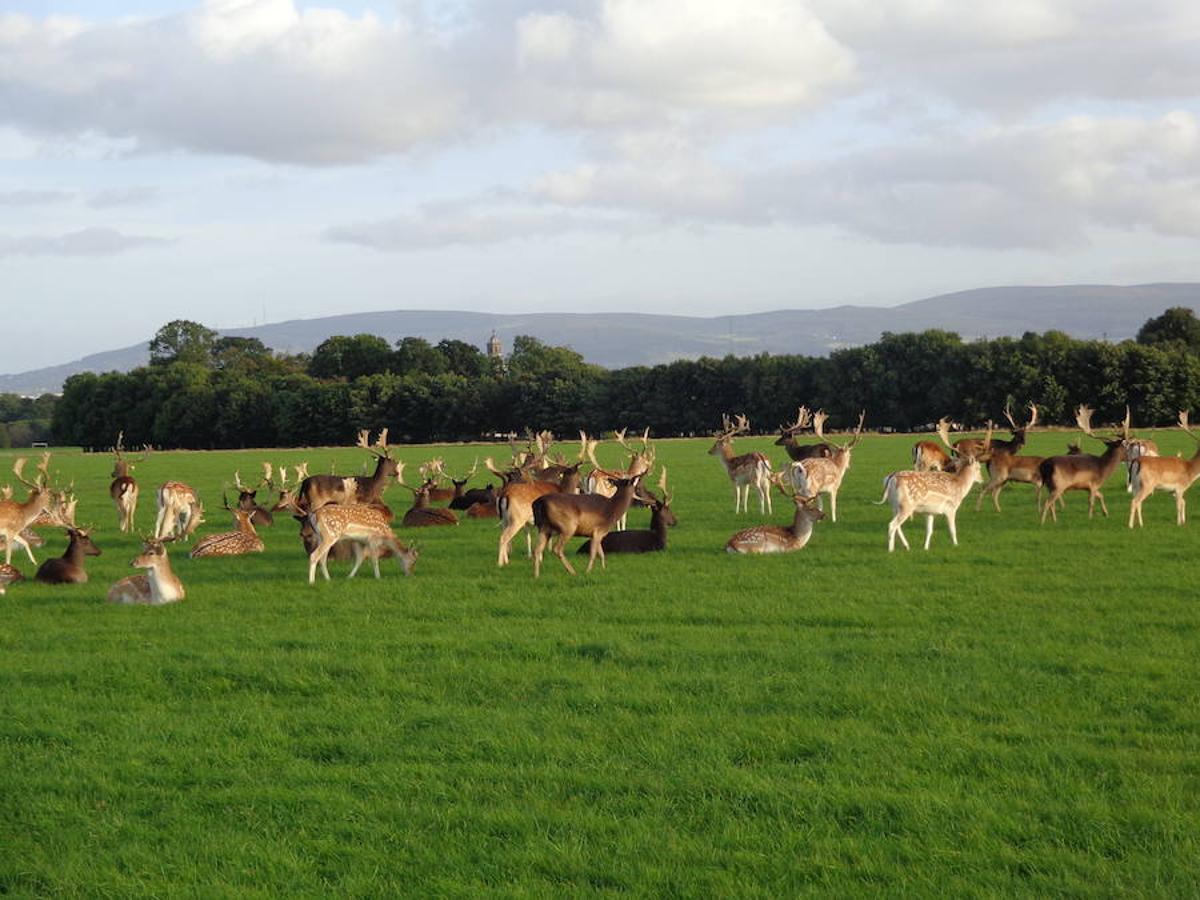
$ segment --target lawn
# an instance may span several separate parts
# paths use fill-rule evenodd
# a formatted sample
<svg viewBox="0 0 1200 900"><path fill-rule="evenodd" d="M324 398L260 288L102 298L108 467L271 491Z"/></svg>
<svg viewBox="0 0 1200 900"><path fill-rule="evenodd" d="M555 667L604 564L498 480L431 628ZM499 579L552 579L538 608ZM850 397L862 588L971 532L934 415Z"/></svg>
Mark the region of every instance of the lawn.
<svg viewBox="0 0 1200 900"><path fill-rule="evenodd" d="M1195 561L1200 521L1179 529L1168 494L1146 502L1146 528L1129 532L1123 468L1106 489L1112 518L1087 520L1085 495L1072 493L1058 523L1039 527L1030 488L1008 489L1001 514L965 502L955 549L939 519L931 552L921 551L922 522L907 527L914 551L886 553L887 507L876 506L885 473L906 466L912 437L869 435L855 451L835 522L820 522L808 547L794 555L746 559L721 552L728 535L750 523L790 520L789 503L777 496L774 516L734 515L731 485L704 440L659 440L680 521L666 554L610 558L608 570L571 579L552 558L537 582L519 544L510 568L497 570L494 522L399 533L423 553L411 579L388 560L378 583L368 573L310 586L294 522L281 516L258 557L193 561L171 549L189 598L168 608L111 607L102 601L109 584L128 574L137 539L119 534L107 490L112 457L56 451L51 469L80 492L79 522L98 525L88 586L15 585L0 605L0 891L18 895L538 895L609 893L776 896L803 893L1195 895L1200 889L1200 677ZM226 529L221 482L270 462L308 460L313 471L359 471L362 450L325 450L153 454L133 472L143 487L138 524L153 526L153 486L171 477L196 485L209 508L201 534ZM410 470L436 452L454 473L495 447L399 447ZM1155 436L1166 452L1193 451L1191 439L1165 430ZM1058 452L1070 433L1038 433L1032 452ZM736 441L738 452L761 448L779 465L784 455L764 438ZM604 464L622 458L610 442L598 451ZM394 486L387 497L400 510L408 494ZM66 542L47 530L48 553Z"/></svg>

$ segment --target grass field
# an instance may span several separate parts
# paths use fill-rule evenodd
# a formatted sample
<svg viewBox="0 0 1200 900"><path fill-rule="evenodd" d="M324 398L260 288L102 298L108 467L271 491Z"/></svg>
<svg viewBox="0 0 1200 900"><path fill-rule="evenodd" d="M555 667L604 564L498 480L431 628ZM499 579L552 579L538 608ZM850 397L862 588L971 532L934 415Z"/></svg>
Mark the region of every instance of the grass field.
<svg viewBox="0 0 1200 900"><path fill-rule="evenodd" d="M79 896L613 894L781 896L799 893L1189 895L1200 893L1200 676L1195 558L1200 534L1200 496L1193 497L1193 524L1178 529L1168 494L1147 501L1145 530L1129 532L1123 480L1109 483L1110 519L1087 520L1085 495L1072 494L1058 524L1038 527L1029 487L1006 490L1003 514L965 504L954 549L940 519L931 552L920 551L921 522L907 528L914 551L886 554L887 508L875 506L884 473L906 467L911 438L868 436L855 452L835 523L822 521L805 551L777 558L740 558L720 552L730 533L764 518L733 515L732 489L705 441L659 441L680 520L666 555L610 558L609 570L571 580L552 559L536 583L522 549L509 569L496 569L496 525L484 521L402 535L423 550L412 579L387 560L383 578L306 584L307 564L290 518L265 531L265 555L194 562L172 552L189 599L164 608L113 607L102 602L108 584L125 575L137 541L119 534L107 491L110 457L56 452L52 466L81 493L79 521L96 523L103 556L89 561L90 585L56 588L20 583L0 603L0 893ZM202 533L227 529L219 504L221 482L268 459L357 471L362 451L155 453L134 472L143 486L139 525L153 525L152 486L171 477L197 485L210 510ZM479 448L437 447L452 471L467 466ZM1068 434L1037 434L1032 452L1059 452ZM737 450L764 449L779 465L782 452L763 439L737 441ZM1190 438L1161 431L1164 451L1193 450ZM401 447L410 470L435 451ZM400 509L408 494L395 487L387 497ZM791 519L779 497L774 520ZM601 462L620 458L606 443Z"/></svg>

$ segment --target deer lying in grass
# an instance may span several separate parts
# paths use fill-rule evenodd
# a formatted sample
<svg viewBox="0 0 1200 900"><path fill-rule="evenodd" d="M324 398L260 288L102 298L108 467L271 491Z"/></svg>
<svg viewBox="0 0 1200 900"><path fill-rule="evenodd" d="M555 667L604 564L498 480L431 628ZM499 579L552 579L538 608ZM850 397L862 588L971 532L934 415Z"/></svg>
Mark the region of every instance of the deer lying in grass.
<svg viewBox="0 0 1200 900"><path fill-rule="evenodd" d="M0 564L0 597L5 594L7 586L25 580L20 571L8 564Z"/></svg>
<svg viewBox="0 0 1200 900"><path fill-rule="evenodd" d="M91 540L90 529L67 528L66 533L68 540L68 545L62 557L48 559L41 564L35 577L38 582L49 584L81 584L89 581L85 566L86 556L101 556L101 549Z"/></svg>
<svg viewBox="0 0 1200 900"><path fill-rule="evenodd" d="M265 550L263 542L256 532L254 524L255 512L241 506L229 507L227 499L223 494L223 508L234 515L237 530L207 535L200 539L189 555L193 559L215 557L239 556L251 553L261 553Z"/></svg>
<svg viewBox="0 0 1200 900"><path fill-rule="evenodd" d="M1128 410L1119 436L1115 434L1110 438L1101 437L1092 432L1091 419L1094 410L1082 404L1076 412L1076 423L1084 434L1105 444L1107 451L1100 457L1084 454L1050 457L1044 460L1039 468L1043 482L1049 490L1048 498L1043 506L1041 520L1043 524L1048 514L1057 522L1057 502L1067 490L1087 490L1089 494L1089 519L1093 516L1095 503L1098 498L1104 515L1109 516L1101 488L1124 458L1124 446L1129 434L1129 415Z"/></svg>
<svg viewBox="0 0 1200 900"><path fill-rule="evenodd" d="M373 474L369 476L350 476L354 481L349 482L342 476L319 474L305 477L296 490L295 501L303 512L311 512L327 503L353 503L366 504L381 501L390 479L397 477L402 464L391 457L391 448L387 445L388 429L383 429L374 444L369 443L369 432L365 430L359 432L356 446L371 453L377 459Z"/></svg>
<svg viewBox="0 0 1200 900"><path fill-rule="evenodd" d="M271 527L274 523L272 510L258 504L256 498L257 492L265 486L270 487L272 469L270 463L263 463L264 476L253 488L241 483L239 471L235 471L234 485L239 493L237 508L250 513L252 524L257 527Z"/></svg>
<svg viewBox="0 0 1200 900"><path fill-rule="evenodd" d="M659 496L647 489L640 489L651 510L650 528L646 530L637 529L612 531L602 538L603 553L636 553L665 551L667 544L667 529L676 525L678 521L670 507L672 498L667 489L667 469L663 466L658 484ZM591 538L579 547L577 554L591 554Z"/></svg>
<svg viewBox="0 0 1200 900"><path fill-rule="evenodd" d="M610 499L594 494L547 494L534 501L532 507L534 523L539 532L533 555L535 578L540 576L542 557L547 544L553 540L552 551L560 560L569 574L577 575L564 553L565 543L573 536L586 536L591 538L591 548L587 572L591 571L597 558L601 561L602 567L606 568L603 540L631 505L640 476L616 480L617 491Z"/></svg>
<svg viewBox="0 0 1200 900"><path fill-rule="evenodd" d="M159 605L180 601L185 598L185 588L171 568L165 545L176 538L165 539L143 538L143 551L130 562L131 567L146 569L148 574L129 576L113 584L107 594L107 603Z"/></svg>
<svg viewBox="0 0 1200 900"><path fill-rule="evenodd" d="M926 518L926 534L924 549L928 550L931 542L935 515L945 515L953 546L957 546L956 521L957 510L975 483L982 480L979 458L968 454L956 472L916 471L893 472L885 478L883 496L878 504L889 502L894 514L888 525L888 551L893 553L897 535L906 550L911 549L901 527L915 514L924 514ZM991 430L990 425L986 437L979 447L980 454L986 453L990 450Z"/></svg>
<svg viewBox="0 0 1200 900"><path fill-rule="evenodd" d="M824 512L813 504L813 498L802 495L794 489L789 492L784 486L784 479L782 474L773 481L779 491L794 503L794 514L791 526L761 525L741 530L733 535L727 542L725 548L728 553L763 554L794 552L806 546L812 534L815 523L824 518Z"/></svg>
<svg viewBox="0 0 1200 900"><path fill-rule="evenodd" d="M413 494L413 506L403 515L402 524L409 528L424 527L450 526L459 524L458 517L452 510L442 507L431 507L430 502L430 483L428 479L418 488L409 487L403 480L403 465L400 465L397 475L398 483Z"/></svg>
<svg viewBox="0 0 1200 900"><path fill-rule="evenodd" d="M1200 436L1189 427L1188 411L1179 411L1178 426L1198 443L1197 450L1191 459L1185 459L1178 457L1140 456L1130 464L1130 477L1133 493L1128 524L1131 529L1136 519L1139 526L1144 525L1142 518L1142 503L1155 491L1169 491L1175 495L1177 525L1182 526L1186 520L1186 491L1200 476Z"/></svg>
<svg viewBox="0 0 1200 900"><path fill-rule="evenodd" d="M371 559L375 578L380 578L379 560L382 548L389 548L397 559L404 574L410 575L419 555L416 547L405 547L395 537L385 516L377 508L361 505L327 504L311 512L308 517L318 543L309 556L309 584L314 583L316 570L319 565L326 581L330 580L326 560L333 547L341 541L350 541L354 546L355 563L348 577L353 578L367 556Z"/></svg>

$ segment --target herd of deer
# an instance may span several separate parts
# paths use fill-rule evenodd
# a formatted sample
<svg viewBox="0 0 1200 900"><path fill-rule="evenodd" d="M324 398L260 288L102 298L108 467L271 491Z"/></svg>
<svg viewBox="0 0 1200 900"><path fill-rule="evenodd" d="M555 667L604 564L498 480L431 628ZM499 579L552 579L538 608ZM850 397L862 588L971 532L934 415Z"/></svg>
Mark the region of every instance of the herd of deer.
<svg viewBox="0 0 1200 900"><path fill-rule="evenodd" d="M351 578L368 558L378 579L380 558L395 558L406 575L412 572L419 550L403 544L392 531L395 517L382 495L393 481L413 493L413 504L400 521L408 528L459 525L458 511L471 518L499 518L498 566L509 564L512 540L524 529L536 578L548 547L572 576L576 573L564 551L571 537L586 537L587 572L608 553L649 552L666 549L668 527L675 525L665 467L661 467L657 494L643 485L656 462L647 429L636 448L621 430L615 439L630 455L624 469L604 469L595 459L598 440L581 431L577 461L550 456L553 437L548 431L532 435L524 450L510 439L512 461L500 468L490 456L484 463L501 484L467 489L478 465L455 479L437 458L420 466L421 483L414 488L403 482L404 463L392 457L385 428L373 444L363 430L356 445L374 456L374 471L366 476L308 475L307 465L296 466L290 487L287 467L263 463L263 478L251 488L234 472L235 506L223 495L223 508L233 516L236 529L201 537L188 555L193 558L238 556L265 550L256 528L273 525L273 513L287 511L298 522L313 584L318 567L328 581L328 558L352 560ZM997 439L990 421L984 437L950 441L951 422L942 418L935 429L941 443L920 440L912 449L912 469L886 475L880 504L889 503L893 514L887 529L888 550L894 551L896 539L909 548L902 526L915 515L926 516L925 549L930 546L935 515L945 516L953 544L957 545L956 512L987 466L988 476L975 507L979 510L986 496L1000 512L999 493L1011 482L1035 486L1042 520L1056 517L1066 491L1088 490L1090 518L1097 501L1108 516L1101 487L1123 461L1128 463L1127 489L1132 495L1128 525L1141 524L1143 503L1154 490L1175 493L1177 524L1185 524L1185 492L1200 475L1200 446L1190 459L1160 456L1154 442L1133 437L1129 416L1108 435L1093 431L1091 408L1080 405L1075 422L1083 434L1105 444L1103 454L1091 455L1072 444L1063 455L1044 457L1020 454L1039 413L1032 403L1028 420L1018 424L1006 409L1011 439ZM779 440L792 462L777 473L764 453L734 454L733 439L750 431L746 417L725 418L708 453L719 458L734 488L735 514L747 511L750 487L757 491L762 515L772 512L772 489L791 500L794 508L791 526L762 525L737 531L726 543L727 551L750 554L789 552L805 547L828 499L830 519L837 522L837 497L863 431L863 413L848 440L839 444L824 430L828 415L801 407L794 422L781 426ZM0 593L23 576L12 565L13 548L21 548L36 565L32 549L45 543L32 528L41 525L65 527L69 545L62 556L43 561L35 578L51 584L86 583L85 557L99 555L89 527L76 526L73 492L50 488L46 452L32 481L24 478L25 459L17 459L12 472L31 491L24 503L13 499L10 487L0 497L0 538L6 554L0 569ZM160 604L183 599L185 592L168 559L167 544L189 540L205 518L197 492L183 482L169 481L157 488L155 529L130 565L148 572L119 580L107 593L110 602ZM131 470L150 452L129 459L118 435L110 492L121 532L133 532L139 491ZM626 515L634 504L650 507L650 529L625 530ZM270 509L258 504L257 494L264 486L279 493ZM1178 427L1200 444L1186 412L1179 413ZM816 443L800 444L796 436L811 426Z"/></svg>

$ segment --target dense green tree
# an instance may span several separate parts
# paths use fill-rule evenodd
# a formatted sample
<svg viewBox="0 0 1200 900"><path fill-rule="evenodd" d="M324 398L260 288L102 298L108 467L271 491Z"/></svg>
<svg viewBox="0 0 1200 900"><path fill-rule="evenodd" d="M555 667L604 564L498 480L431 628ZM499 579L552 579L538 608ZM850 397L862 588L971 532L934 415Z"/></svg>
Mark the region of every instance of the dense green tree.
<svg viewBox="0 0 1200 900"><path fill-rule="evenodd" d="M350 380L363 376L395 371L392 349L383 338L368 334L358 334L353 336L334 336L321 343L313 353L308 366L308 373L316 378L342 378Z"/></svg>
<svg viewBox="0 0 1200 900"><path fill-rule="evenodd" d="M394 371L402 375L414 375L418 374L435 375L445 373L448 368L448 360L440 351L422 337L403 337L397 342L394 357Z"/></svg>
<svg viewBox="0 0 1200 900"><path fill-rule="evenodd" d="M167 364L177 362L207 366L211 364L212 351L218 336L217 332L201 324L188 320L174 320L161 327L150 342L149 347L152 364Z"/></svg>
<svg viewBox="0 0 1200 900"><path fill-rule="evenodd" d="M460 340L444 339L438 343L434 349L445 359L448 372L470 378L476 378L483 377L491 371L490 363L487 357L475 346Z"/></svg>
<svg viewBox="0 0 1200 900"><path fill-rule="evenodd" d="M1150 319L1141 327L1136 337L1137 343L1147 345L1172 345L1181 346L1194 353L1200 352L1200 322L1192 309L1185 307L1171 307L1159 316Z"/></svg>

